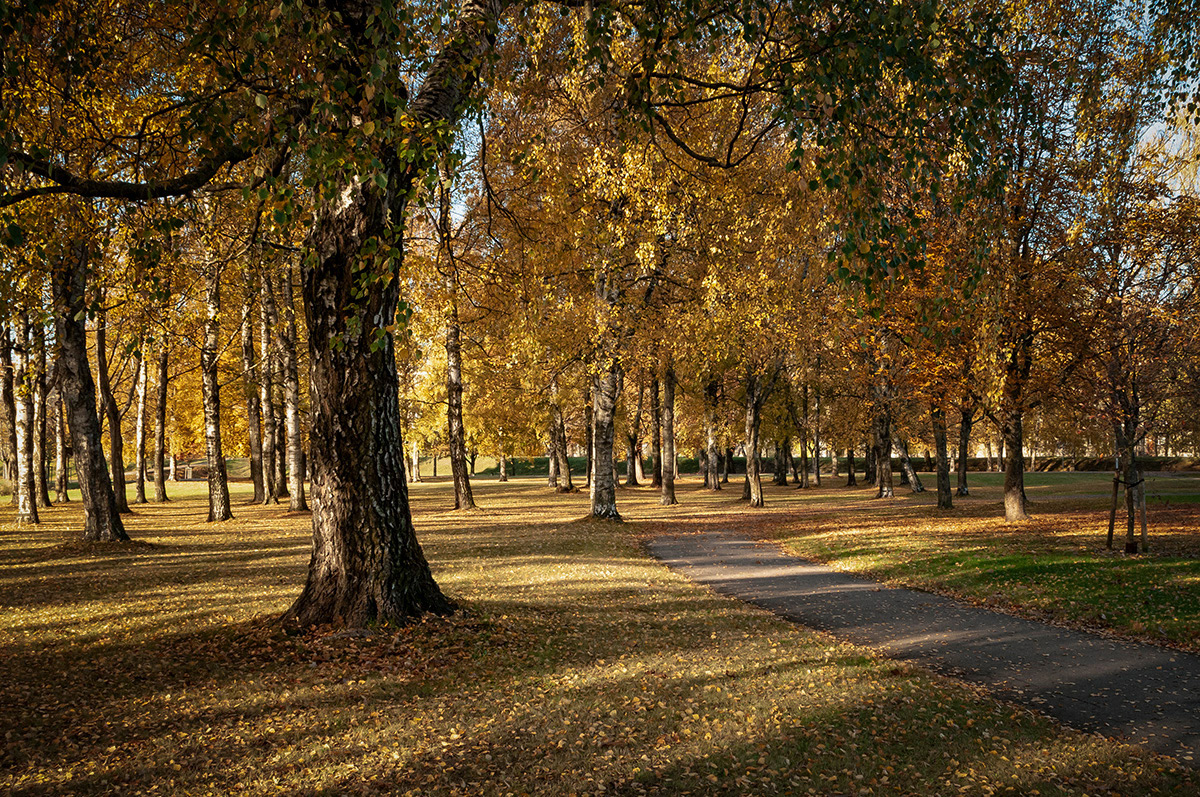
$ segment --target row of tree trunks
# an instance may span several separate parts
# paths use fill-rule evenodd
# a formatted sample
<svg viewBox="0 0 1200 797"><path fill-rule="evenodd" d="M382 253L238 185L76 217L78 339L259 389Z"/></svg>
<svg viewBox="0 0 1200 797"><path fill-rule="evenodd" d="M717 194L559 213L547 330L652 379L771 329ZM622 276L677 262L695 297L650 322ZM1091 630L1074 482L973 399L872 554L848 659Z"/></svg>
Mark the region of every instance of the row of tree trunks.
<svg viewBox="0 0 1200 797"><path fill-rule="evenodd" d="M111 386L107 344L107 313L103 305L106 298L105 292L101 290L99 296L100 307L96 314L95 329L97 372L100 404L109 428L109 453L111 469L111 480L119 513L126 513L130 511L126 493L124 451L121 414Z"/></svg>
<svg viewBox="0 0 1200 797"><path fill-rule="evenodd" d="M269 270L264 267L260 272L260 313L259 324L260 332L259 385L262 428L262 462L264 485L263 504L277 504L281 494L278 476L278 460L283 452L277 452L278 430L274 385L274 374L276 370L275 348L271 342L273 336L275 312L274 305L274 292Z"/></svg>
<svg viewBox="0 0 1200 797"><path fill-rule="evenodd" d="M653 375L650 384L651 445L651 458L652 462L651 481L651 488L661 489L663 468L662 461L662 412L660 398L660 381L657 375Z"/></svg>
<svg viewBox="0 0 1200 797"><path fill-rule="evenodd" d="M34 499L38 507L49 508L52 504L49 496L47 462L47 453L45 449L48 427L47 418L48 384L46 343L44 326L41 322L31 325L32 370L29 376L32 382L30 386L33 403L33 417L32 466L34 481Z"/></svg>
<svg viewBox="0 0 1200 797"><path fill-rule="evenodd" d="M280 283L283 312L282 326L278 328L277 340L280 352L281 373L283 382L285 436L286 444L286 480L290 511L308 511L304 484L306 469L301 418L301 402L297 345L297 331L292 270L289 266L284 271L283 278Z"/></svg>
<svg viewBox="0 0 1200 797"><path fill-rule="evenodd" d="M467 468L465 434L462 412L462 399L463 393L460 330L456 307L453 302L447 325L445 348L447 356L447 440L450 451L451 467L455 497L454 509L458 510L473 509L475 505Z"/></svg>
<svg viewBox="0 0 1200 797"><path fill-rule="evenodd" d="M263 452L260 378L255 362L254 333L254 303L255 294L252 271L246 270L242 321L240 329L241 359L247 422L249 468L253 491L252 504L264 504L266 499L263 466Z"/></svg>

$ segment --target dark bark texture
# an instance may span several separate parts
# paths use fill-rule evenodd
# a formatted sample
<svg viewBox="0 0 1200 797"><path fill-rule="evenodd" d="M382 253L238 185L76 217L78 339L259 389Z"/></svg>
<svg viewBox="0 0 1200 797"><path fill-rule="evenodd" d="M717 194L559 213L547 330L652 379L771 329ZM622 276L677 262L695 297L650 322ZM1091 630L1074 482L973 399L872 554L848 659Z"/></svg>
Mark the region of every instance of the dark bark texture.
<svg viewBox="0 0 1200 797"><path fill-rule="evenodd" d="M621 520L616 503L616 481L614 463L614 419L621 381L620 364L614 359L604 371L594 378L593 428L594 466L595 470L590 489L591 516L599 518Z"/></svg>
<svg viewBox="0 0 1200 797"><path fill-rule="evenodd" d="M96 317L95 333L98 383L101 403L109 428L109 444L112 487L119 512L126 513L130 511L126 492L123 436L120 411L111 387L107 346L107 313L102 307ZM103 305L104 298L103 293L100 300Z"/></svg>
<svg viewBox="0 0 1200 797"><path fill-rule="evenodd" d="M101 432L95 400L96 391L87 354L87 339L84 321L86 281L91 253L87 242L73 240L69 249L55 262L51 280L53 296L56 333L60 348L59 373L67 406L73 453L84 513L84 539L98 541L129 541L120 517L101 442Z"/></svg>
<svg viewBox="0 0 1200 797"><path fill-rule="evenodd" d="M675 475L676 453L674 427L676 377L672 366L668 365L664 371L663 388L661 441L662 445L662 476L660 504L666 506L678 503L675 493Z"/></svg>
<svg viewBox="0 0 1200 797"><path fill-rule="evenodd" d="M242 323L240 333L242 370L247 422L248 454L250 475L253 491L252 504L264 504L265 494L263 471L261 404L260 388L255 359L254 336L254 293L251 272L247 271Z"/></svg>
<svg viewBox="0 0 1200 797"><path fill-rule="evenodd" d="M166 429L169 369L169 348L165 338L159 342L157 360L154 460L154 481L155 501L160 503L168 501L165 485L166 481L165 465L166 455Z"/></svg>
<svg viewBox="0 0 1200 797"><path fill-rule="evenodd" d="M208 522L217 522L233 519L221 434L220 417L219 375L218 371L220 347L220 268L217 262L211 260L207 265L206 319L203 343L200 354L202 395L208 475L207 479L209 498Z"/></svg>
<svg viewBox="0 0 1200 797"><path fill-rule="evenodd" d="M951 481L950 476L950 462L947 449L947 427L944 409L935 404L931 408L931 423L935 442L936 460L938 507L942 509L952 509Z"/></svg>

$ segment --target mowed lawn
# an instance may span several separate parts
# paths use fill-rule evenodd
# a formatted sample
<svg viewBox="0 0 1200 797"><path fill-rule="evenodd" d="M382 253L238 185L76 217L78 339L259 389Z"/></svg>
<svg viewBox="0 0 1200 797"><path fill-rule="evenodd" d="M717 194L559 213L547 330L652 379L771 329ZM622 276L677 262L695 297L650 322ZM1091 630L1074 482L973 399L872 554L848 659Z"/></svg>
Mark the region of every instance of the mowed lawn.
<svg viewBox="0 0 1200 797"><path fill-rule="evenodd" d="M788 498L779 487L778 522L746 521L756 536L781 542L789 552L898 583L951 595L1037 619L1115 633L1127 637L1200 653L1200 473L1147 475L1148 554L1131 556L1123 553L1125 530L1121 497L1113 552L1106 549L1112 476L1104 473L1027 473L1032 520L1018 525L1003 522L1001 474L969 474L971 497L954 497L954 510L937 510L933 474L921 474L929 491L918 495L899 485L894 501L875 499L872 488L845 489L843 479L825 481L826 486Z"/></svg>
<svg viewBox="0 0 1200 797"><path fill-rule="evenodd" d="M643 554L640 541L649 535L724 528L765 536L851 564L884 569L912 554L934 561L967 539L1019 547L1027 537L1053 553L1070 543L1081 560L1123 564L1066 530L1101 478L1061 503L1062 526L1008 530L988 519L999 499L982 490L946 521L921 496L898 498L885 511L862 490L768 488L768 508L754 513L737 501L740 485L713 495L683 479L679 507L662 508L648 487L620 491L625 525L584 521L586 495L555 495L540 478L475 482L480 512L454 513L446 481L413 485L412 496L420 536L442 586L461 606L459 613L362 638L317 631L289 638L273 624L302 587L309 548L309 517L279 507L246 507L247 484L235 484L235 521L206 525L203 483L172 485L173 503L139 507L127 524L137 543L116 548L78 543L78 504L46 511L42 527L16 527L10 507L0 509L0 789L13 794L896 794L1180 794L1200 789L1190 769L1107 739L1075 732L962 685L882 658L691 584Z"/></svg>

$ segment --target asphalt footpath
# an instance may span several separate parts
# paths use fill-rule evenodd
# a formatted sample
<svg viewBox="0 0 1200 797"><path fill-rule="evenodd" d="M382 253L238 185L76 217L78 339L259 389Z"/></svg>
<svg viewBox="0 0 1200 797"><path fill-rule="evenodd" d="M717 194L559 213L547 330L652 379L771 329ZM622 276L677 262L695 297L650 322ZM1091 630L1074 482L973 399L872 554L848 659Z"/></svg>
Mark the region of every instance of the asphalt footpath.
<svg viewBox="0 0 1200 797"><path fill-rule="evenodd" d="M713 533L660 537L647 544L652 555L697 582L762 607L788 619L937 671L988 687L996 696L1025 704L1078 729L1097 732L1196 764L1200 762L1200 657L1149 645L1118 641L1096 634L1066 629L1011 616L920 591L891 587L784 554L778 546L726 533Z"/></svg>

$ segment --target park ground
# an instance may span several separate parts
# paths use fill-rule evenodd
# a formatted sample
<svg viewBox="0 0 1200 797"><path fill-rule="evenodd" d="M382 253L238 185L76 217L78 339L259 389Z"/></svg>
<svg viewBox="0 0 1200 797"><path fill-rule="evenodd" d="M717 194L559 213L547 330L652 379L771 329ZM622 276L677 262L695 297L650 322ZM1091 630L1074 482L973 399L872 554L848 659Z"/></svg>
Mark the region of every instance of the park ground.
<svg viewBox="0 0 1200 797"><path fill-rule="evenodd" d="M641 544L654 535L723 529L777 541L791 552L1023 614L1197 651L1200 640L1200 479L1190 474L1155 477L1150 482L1151 555L1133 557L1104 550L1109 480L1102 474L1030 474L1034 523L1010 527L1001 521L998 476L972 473L974 495L939 513L929 493L876 502L868 489L767 487L767 508L752 511L738 500L741 485L708 494L693 477L681 481L679 507L663 508L650 488L621 489L622 525L585 521L586 496L552 494L543 479L477 480L478 512L455 513L445 480L412 486L417 528L440 584L461 606L459 613L364 637L320 631L287 637L274 622L302 587L310 547L308 515L246 504L248 485L234 483L235 521L205 524L204 483L171 484L172 503L139 507L126 523L136 543L117 547L78 542L78 505L46 510L41 527L17 527L7 505L0 512L0 787L14 794L850 794L1179 794L1200 790L1192 763L1163 758L1103 737L1076 732L975 689L799 627L688 582L647 556Z"/></svg>

